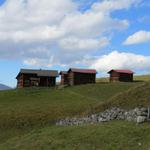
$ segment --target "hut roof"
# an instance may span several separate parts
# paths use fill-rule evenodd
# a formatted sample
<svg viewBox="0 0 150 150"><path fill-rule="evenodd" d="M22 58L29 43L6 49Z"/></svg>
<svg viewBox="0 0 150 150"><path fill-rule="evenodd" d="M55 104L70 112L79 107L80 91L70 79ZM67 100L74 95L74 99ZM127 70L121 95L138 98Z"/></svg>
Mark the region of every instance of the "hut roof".
<svg viewBox="0 0 150 150"><path fill-rule="evenodd" d="M54 70L46 70L38 69L40 70L36 69L38 70L33 69L35 70L31 69L21 69L19 73L16 78L21 74L35 74L40 77L42 76L42 77L46 76L44 77L57 77L58 75L58 71Z"/></svg>
<svg viewBox="0 0 150 150"><path fill-rule="evenodd" d="M74 68L70 68L68 72L70 71L80 73L85 73L96 74L97 73L95 69L82 69Z"/></svg>
<svg viewBox="0 0 150 150"><path fill-rule="evenodd" d="M108 72L110 75L111 72L124 73L129 74L133 74L134 72L130 70L119 70L113 69Z"/></svg>

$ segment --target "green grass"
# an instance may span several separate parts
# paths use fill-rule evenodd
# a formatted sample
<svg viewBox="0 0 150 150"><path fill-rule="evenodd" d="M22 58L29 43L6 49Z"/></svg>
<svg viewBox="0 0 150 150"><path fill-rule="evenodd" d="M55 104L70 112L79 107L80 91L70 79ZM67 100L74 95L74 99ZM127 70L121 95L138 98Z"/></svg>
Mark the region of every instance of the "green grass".
<svg viewBox="0 0 150 150"><path fill-rule="evenodd" d="M58 127L54 126L46 127L42 129L35 130L29 133L24 135L21 137L15 137L1 144L0 145L0 149L5 150L150 150L150 124L146 123L142 125L136 125L133 123L131 123L123 121L115 121L111 122L98 125L75 126L69 127Z"/></svg>
<svg viewBox="0 0 150 150"><path fill-rule="evenodd" d="M150 145L148 139L150 139L149 135L150 127L148 123L137 127L134 123L121 122L112 122L100 125L91 125L76 127L58 127L54 126L55 121L58 119L70 116L79 116L99 111L115 106L126 108L133 108L137 106L145 106L149 105L150 92L150 82L117 83L113 83L105 82L103 78L101 81L96 84L70 87L58 90L51 88L37 88L21 89L5 91L0 91L0 150L47 150L51 149L58 150L90 150L94 149L101 150L122 150L122 146L126 150L139 150L137 149L147 150ZM148 76L143 79L148 81ZM142 146L137 145L141 141ZM145 142L142 138L145 137Z"/></svg>
<svg viewBox="0 0 150 150"><path fill-rule="evenodd" d="M102 78L97 78L96 81L98 83L105 83L109 82L109 77L100 77Z"/></svg>
<svg viewBox="0 0 150 150"><path fill-rule="evenodd" d="M136 107L149 107L150 105L150 82L143 82L143 83L129 89L127 91L121 92L117 94L108 100L109 101L102 102L96 106L94 110L95 110L95 112L103 111L104 110L111 107L117 107L127 109L132 109Z"/></svg>
<svg viewBox="0 0 150 150"><path fill-rule="evenodd" d="M68 116L81 115L86 111L91 111L96 105L109 99L116 94L125 91L130 88L138 84L139 83L119 83L115 84L101 84L85 85L70 87L61 90L49 89L37 89L39 88L31 89L25 89L6 91L0 91L0 127L22 127L38 125L42 125L54 123L57 119Z"/></svg>
<svg viewBox="0 0 150 150"><path fill-rule="evenodd" d="M134 79L136 81L150 81L150 75L142 75L138 76L135 76Z"/></svg>

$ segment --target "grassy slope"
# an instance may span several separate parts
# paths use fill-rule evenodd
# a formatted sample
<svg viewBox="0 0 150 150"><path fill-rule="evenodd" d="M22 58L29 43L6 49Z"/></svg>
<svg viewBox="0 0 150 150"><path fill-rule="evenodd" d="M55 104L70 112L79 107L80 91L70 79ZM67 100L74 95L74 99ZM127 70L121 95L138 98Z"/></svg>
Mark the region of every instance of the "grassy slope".
<svg viewBox="0 0 150 150"><path fill-rule="evenodd" d="M102 83L109 82L109 78L108 77L106 78L107 77L103 77L101 78L97 78L96 81L98 83Z"/></svg>
<svg viewBox="0 0 150 150"><path fill-rule="evenodd" d="M127 109L131 109L137 107L145 107L150 106L150 82L143 82L143 83L129 89L123 92L121 92L112 97L107 101L99 103L95 108L95 112L103 111L104 110L111 107L118 107Z"/></svg>
<svg viewBox="0 0 150 150"><path fill-rule="evenodd" d="M150 75L142 75L140 76L136 76L135 75L134 80L139 81L150 81Z"/></svg>
<svg viewBox="0 0 150 150"><path fill-rule="evenodd" d="M44 124L54 122L55 120L66 116L79 115L86 111L92 111L92 108L96 106L99 102L105 101L109 99L116 94L134 86L139 83L118 83L116 84L104 84L86 85L71 87L62 90L46 89L30 89L18 90L6 91L0 92L0 127L6 126L10 127L10 124L12 127L21 126L28 126L38 124Z"/></svg>
<svg viewBox="0 0 150 150"><path fill-rule="evenodd" d="M41 129L36 130L32 132L21 137L22 138L18 137L13 138L6 142L2 144L0 144L0 149L5 150L149 150L150 146L150 141L149 143L150 136L149 131L150 133L150 126L147 122L146 124L137 126L133 123L126 122L120 121L113 121L115 122L111 122L103 124L97 125L78 126L68 127L60 127L52 126Z"/></svg>
<svg viewBox="0 0 150 150"><path fill-rule="evenodd" d="M20 90L2 91L0 93L0 144L14 137L21 136L27 133L33 129L45 127L45 125L53 123L57 119L68 116L78 115L82 115L84 111L91 112L96 105L109 99L116 94L120 92L125 91L130 88L140 83L125 83L109 84L103 83L105 84L88 85L84 85L66 88L61 90L49 89L24 89ZM107 91L111 91L108 93Z"/></svg>
<svg viewBox="0 0 150 150"><path fill-rule="evenodd" d="M130 104L138 104L137 101L146 105L148 101L144 98L150 95L148 93L150 85L149 83L143 83L137 82L135 83L104 83L93 85L86 85L71 87L64 89L60 90L48 89L26 89L22 90L2 91L0 93L0 149L5 150L5 149L24 150L28 149L31 150L38 150L45 149L43 150L56 149L65 149L63 150L72 149L87 150L96 149L113 150L120 149L124 148L129 150L136 149L136 150L140 149L147 150L150 145L148 141L149 137L148 133L150 130L149 124L142 125L141 127L136 127L134 124L122 122L112 122L108 124L82 127L58 127L52 126L47 128L46 126L54 122L54 120L62 117L76 115L81 115L85 112L89 112L97 110L102 110L108 106L112 106L120 104L119 106L125 107L134 106ZM127 97L132 99L135 102L124 100L124 92ZM142 147L137 146L139 141L143 143ZM141 140L145 135L145 142ZM137 95L136 100L134 97ZM142 138L138 138L139 135ZM128 132L123 132L126 130ZM146 76L146 80L148 79Z"/></svg>

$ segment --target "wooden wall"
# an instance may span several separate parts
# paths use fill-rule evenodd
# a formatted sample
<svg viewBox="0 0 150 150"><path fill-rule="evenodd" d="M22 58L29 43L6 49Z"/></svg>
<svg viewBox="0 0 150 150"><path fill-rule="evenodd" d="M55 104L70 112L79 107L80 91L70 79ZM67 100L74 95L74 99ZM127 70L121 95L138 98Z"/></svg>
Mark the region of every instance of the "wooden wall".
<svg viewBox="0 0 150 150"><path fill-rule="evenodd" d="M17 77L17 88L22 88L24 86L23 81L23 74Z"/></svg>
<svg viewBox="0 0 150 150"><path fill-rule="evenodd" d="M73 72L69 72L68 75L69 85L77 85L82 84L95 83L96 81L96 74L81 73Z"/></svg>
<svg viewBox="0 0 150 150"><path fill-rule="evenodd" d="M56 84L56 78L54 77L40 77L40 81L39 86L44 87L48 87L57 85Z"/></svg>
<svg viewBox="0 0 150 150"><path fill-rule="evenodd" d="M125 82L132 82L133 80L133 74L121 73L115 72L111 72L110 75L110 82L114 82L118 81Z"/></svg>
<svg viewBox="0 0 150 150"><path fill-rule="evenodd" d="M56 84L56 77L37 77L37 75L35 74L22 74L18 76L17 79L17 88L30 87L35 86L46 87L55 86Z"/></svg>
<svg viewBox="0 0 150 150"><path fill-rule="evenodd" d="M68 84L68 74L61 74L61 84L64 85Z"/></svg>
<svg viewBox="0 0 150 150"><path fill-rule="evenodd" d="M73 84L74 86L74 74L71 70L69 73L68 71L68 84L72 86Z"/></svg>
<svg viewBox="0 0 150 150"><path fill-rule="evenodd" d="M111 72L110 75L110 82L120 81L119 80L119 73L115 72Z"/></svg>
<svg viewBox="0 0 150 150"><path fill-rule="evenodd" d="M133 74L130 74L120 73L119 81L128 82L132 82L133 80Z"/></svg>

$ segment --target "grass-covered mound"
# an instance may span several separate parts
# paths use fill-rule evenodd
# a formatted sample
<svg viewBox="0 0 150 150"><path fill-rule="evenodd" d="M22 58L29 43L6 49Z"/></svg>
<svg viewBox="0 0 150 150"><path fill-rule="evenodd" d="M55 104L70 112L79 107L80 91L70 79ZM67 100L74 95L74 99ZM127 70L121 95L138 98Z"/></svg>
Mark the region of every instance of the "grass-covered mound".
<svg viewBox="0 0 150 150"><path fill-rule="evenodd" d="M111 122L98 125L77 126L69 127L58 127L54 126L48 127L41 129L36 130L24 135L21 137L15 137L9 140L4 143L0 144L0 149L5 150L149 150L150 146L150 133L149 135L150 129L150 125L147 123L138 126L133 123L131 123L123 121L114 121L116 122Z"/></svg>
<svg viewBox="0 0 150 150"><path fill-rule="evenodd" d="M108 100L109 101L102 102L98 105L95 108L96 113L98 111L102 111L108 108L113 107L117 107L127 109L131 109L137 107L150 107L150 82L144 82L140 84L127 90L123 92L121 92L117 94Z"/></svg>
<svg viewBox="0 0 150 150"><path fill-rule="evenodd" d="M112 84L109 83L105 84L101 84L85 85L70 87L61 90L51 89L44 89L38 88L32 89L22 89L7 91L0 91L0 127L20 127L36 125L40 125L51 124L56 120L63 117L83 114L86 111L92 111L95 106L101 102L104 102L108 100L113 96L118 93L125 91L130 88L136 85L138 83L122 83Z"/></svg>
<svg viewBox="0 0 150 150"><path fill-rule="evenodd" d="M137 81L150 81L150 75L141 75L137 76L134 76L134 80Z"/></svg>
<svg viewBox="0 0 150 150"><path fill-rule="evenodd" d="M101 82L99 83L90 85L83 85L65 88L60 90L56 89L38 88L21 89L6 91L0 91L0 150L27 150L50 150L48 149L61 150L75 149L82 150L108 150L112 149L137 150L147 150L150 146L149 139L150 125L146 124L137 127L135 124L124 122L114 122L98 125L89 125L81 127L60 127L54 126L55 120L69 116L79 115L83 115L86 113L92 113L96 111L101 111L109 107L117 106L129 109L138 106L148 106L150 99L150 83L141 82L125 83L115 83Z"/></svg>

